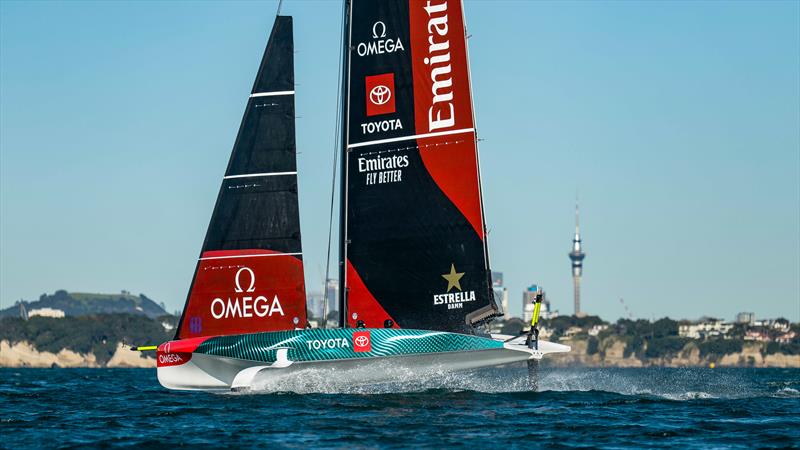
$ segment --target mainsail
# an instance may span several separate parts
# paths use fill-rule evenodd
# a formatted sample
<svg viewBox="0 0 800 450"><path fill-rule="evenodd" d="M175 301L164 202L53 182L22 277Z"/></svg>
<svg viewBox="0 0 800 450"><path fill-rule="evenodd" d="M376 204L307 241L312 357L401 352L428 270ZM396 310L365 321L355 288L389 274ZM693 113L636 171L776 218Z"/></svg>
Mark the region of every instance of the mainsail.
<svg viewBox="0 0 800 450"><path fill-rule="evenodd" d="M342 271L345 318L350 326L416 328L470 333L474 324L498 314L492 291L483 213L464 24L461 0L350 0L346 27L344 130Z"/></svg>
<svg viewBox="0 0 800 450"><path fill-rule="evenodd" d="M307 322L298 205L298 190L296 164L292 17L277 16L242 121L216 203L177 333L176 339L205 336L237 334L288 329L304 326Z"/></svg>

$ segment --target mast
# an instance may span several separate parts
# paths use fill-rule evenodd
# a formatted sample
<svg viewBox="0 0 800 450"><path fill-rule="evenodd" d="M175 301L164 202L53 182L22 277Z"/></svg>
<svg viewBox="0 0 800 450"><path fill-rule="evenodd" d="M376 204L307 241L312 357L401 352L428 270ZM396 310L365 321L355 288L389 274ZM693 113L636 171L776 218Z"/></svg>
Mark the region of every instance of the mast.
<svg viewBox="0 0 800 450"><path fill-rule="evenodd" d="M348 160L348 150L347 145L349 137L349 130L348 113L350 104L349 93L351 22L351 0L345 0L343 23L343 43L342 84L341 88L342 100L341 122L342 128L341 136L342 140L341 146L340 169L340 202L339 251L339 326L343 328L347 327L347 299L348 295L347 278L347 238L347 188L348 178L347 174Z"/></svg>
<svg viewBox="0 0 800 450"><path fill-rule="evenodd" d="M475 113L475 108L473 92L468 40L469 36L466 21L466 17L463 0L461 0L461 5L462 21L464 25L464 43L466 58L467 74L473 125L475 136L475 163L477 168L478 178L478 186L480 205L481 218L483 226L483 241L485 265L485 269L490 282L489 285L489 293L492 303L489 307L476 312L471 318L477 322L488 319L495 316L498 309L494 295L492 275L490 261L488 241L488 231L485 216L485 211L483 198L482 181L480 166L479 138ZM503 313L508 314L504 310Z"/></svg>

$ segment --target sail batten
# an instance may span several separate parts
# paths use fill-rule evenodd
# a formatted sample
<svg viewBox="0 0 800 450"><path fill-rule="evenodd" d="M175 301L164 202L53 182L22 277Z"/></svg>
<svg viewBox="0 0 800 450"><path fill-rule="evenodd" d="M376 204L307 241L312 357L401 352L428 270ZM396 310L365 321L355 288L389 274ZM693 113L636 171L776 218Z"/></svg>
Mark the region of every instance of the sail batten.
<svg viewBox="0 0 800 450"><path fill-rule="evenodd" d="M342 261L347 322L351 326L416 328L471 333L475 323L496 315L497 309L492 293L479 176L476 141L461 2L457 0L379 0L351 0L349 30L345 48L348 54L346 94L343 193L344 212Z"/></svg>
<svg viewBox="0 0 800 450"><path fill-rule="evenodd" d="M178 327L177 339L291 329L307 323L298 200L295 127L292 18L278 15L271 33L240 126L212 215L185 308Z"/></svg>

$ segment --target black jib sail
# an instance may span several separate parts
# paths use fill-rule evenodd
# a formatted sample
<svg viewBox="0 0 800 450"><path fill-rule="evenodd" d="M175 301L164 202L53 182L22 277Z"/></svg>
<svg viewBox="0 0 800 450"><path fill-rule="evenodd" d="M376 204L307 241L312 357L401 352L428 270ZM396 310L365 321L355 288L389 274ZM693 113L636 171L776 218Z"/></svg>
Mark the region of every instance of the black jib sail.
<svg viewBox="0 0 800 450"><path fill-rule="evenodd" d="M343 205L343 274L347 324L351 326L416 328L471 333L474 324L496 315L487 252L462 6L461 0L351 0L347 19L345 79L345 143Z"/></svg>
<svg viewBox="0 0 800 450"><path fill-rule="evenodd" d="M277 16L246 109L216 203L176 337L180 339L204 336L236 334L296 328L307 324L298 204L298 189L296 163L292 17Z"/></svg>

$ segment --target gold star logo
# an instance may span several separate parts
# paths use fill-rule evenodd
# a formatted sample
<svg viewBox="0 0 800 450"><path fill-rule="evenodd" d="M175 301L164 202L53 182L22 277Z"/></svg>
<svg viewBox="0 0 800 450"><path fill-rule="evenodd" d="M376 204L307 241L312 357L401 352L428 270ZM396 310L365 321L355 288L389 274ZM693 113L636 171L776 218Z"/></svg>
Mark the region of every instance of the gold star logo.
<svg viewBox="0 0 800 450"><path fill-rule="evenodd" d="M450 292L454 287L461 291L460 280L464 275L463 271L462 273L457 273L453 263L451 265L451 269L449 274L445 274L441 275L446 281L447 279L448 285L447 292Z"/></svg>

